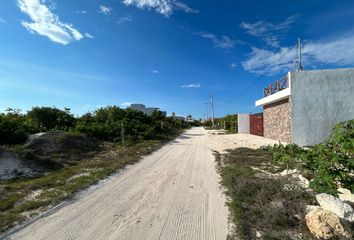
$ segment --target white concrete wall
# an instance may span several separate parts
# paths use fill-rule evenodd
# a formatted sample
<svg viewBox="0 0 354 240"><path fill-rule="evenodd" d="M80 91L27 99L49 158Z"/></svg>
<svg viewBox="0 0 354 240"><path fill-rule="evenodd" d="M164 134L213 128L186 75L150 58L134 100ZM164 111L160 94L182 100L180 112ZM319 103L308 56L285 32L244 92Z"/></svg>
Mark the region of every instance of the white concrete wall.
<svg viewBox="0 0 354 240"><path fill-rule="evenodd" d="M292 131L292 142L301 145L311 145L319 143L325 140L330 136L332 129L337 123L348 120L354 119L354 68L346 69L318 70L308 71L304 71L292 73L291 93L292 103Z"/></svg>
<svg viewBox="0 0 354 240"><path fill-rule="evenodd" d="M250 121L249 114L238 114L238 133L245 133L249 134L250 132Z"/></svg>

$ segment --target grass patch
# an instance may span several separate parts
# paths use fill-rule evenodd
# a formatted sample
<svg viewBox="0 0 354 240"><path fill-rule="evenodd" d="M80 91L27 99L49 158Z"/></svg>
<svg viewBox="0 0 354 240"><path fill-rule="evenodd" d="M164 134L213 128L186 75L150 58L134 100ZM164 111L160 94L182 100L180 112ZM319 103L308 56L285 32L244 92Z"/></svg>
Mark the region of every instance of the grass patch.
<svg viewBox="0 0 354 240"><path fill-rule="evenodd" d="M263 149L257 149L239 148L229 151L224 155L216 154L220 173L222 177L222 183L226 186L227 194L231 199L229 206L232 216L232 221L236 227L236 237L243 239L292 239L296 235L305 239L312 239L311 235L308 231L304 222L304 209L306 205L315 203L313 194L306 191L295 185L289 176L277 177L276 178L264 176L259 172L273 170L273 172L277 172L287 168L287 164L283 163L275 164L270 153ZM262 234L261 238L257 232Z"/></svg>
<svg viewBox="0 0 354 240"><path fill-rule="evenodd" d="M0 233L25 220L32 215L50 208L66 199L74 197L77 192L86 188L92 185L123 168L128 164L132 164L139 160L143 156L151 153L161 147L167 141L177 136L173 135L163 140L150 140L142 141L136 144L124 145L109 143L104 144L102 151L91 157L78 162L74 165L68 165L58 170L54 170L43 175L30 178L20 178L4 181L0 181ZM41 192L37 195L32 194L39 190Z"/></svg>

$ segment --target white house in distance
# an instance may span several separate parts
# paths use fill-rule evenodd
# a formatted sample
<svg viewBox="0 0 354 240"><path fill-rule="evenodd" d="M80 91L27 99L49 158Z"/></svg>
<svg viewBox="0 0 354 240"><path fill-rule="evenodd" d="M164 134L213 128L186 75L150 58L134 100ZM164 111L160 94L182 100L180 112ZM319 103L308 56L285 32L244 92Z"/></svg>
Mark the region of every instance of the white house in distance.
<svg viewBox="0 0 354 240"><path fill-rule="evenodd" d="M143 104L132 104L131 103L130 108L137 111L140 111L147 115L151 115L154 111L160 111L160 109L155 107L147 107ZM164 116L168 115L166 111L161 111Z"/></svg>
<svg viewBox="0 0 354 240"><path fill-rule="evenodd" d="M186 122L193 122L194 120L192 116L193 115L188 115L185 119Z"/></svg>

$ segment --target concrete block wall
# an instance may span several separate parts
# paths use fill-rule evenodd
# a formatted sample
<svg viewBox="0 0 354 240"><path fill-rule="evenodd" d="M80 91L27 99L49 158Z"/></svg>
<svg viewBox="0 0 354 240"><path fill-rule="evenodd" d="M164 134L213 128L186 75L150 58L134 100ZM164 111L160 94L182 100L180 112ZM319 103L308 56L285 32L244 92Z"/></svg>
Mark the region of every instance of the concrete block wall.
<svg viewBox="0 0 354 240"><path fill-rule="evenodd" d="M291 116L292 122L291 126L292 142L303 146L316 144L322 142L330 136L333 127L339 122L354 119L354 68L346 69L319 70L307 71L303 71L291 73L291 87L292 111Z"/></svg>
<svg viewBox="0 0 354 240"><path fill-rule="evenodd" d="M264 111L263 115L264 121L264 137L272 139L276 139L287 143L291 143L291 105L290 100L291 99L287 98L264 106Z"/></svg>
<svg viewBox="0 0 354 240"><path fill-rule="evenodd" d="M238 133L244 133L249 134L250 132L250 123L249 114L238 114Z"/></svg>

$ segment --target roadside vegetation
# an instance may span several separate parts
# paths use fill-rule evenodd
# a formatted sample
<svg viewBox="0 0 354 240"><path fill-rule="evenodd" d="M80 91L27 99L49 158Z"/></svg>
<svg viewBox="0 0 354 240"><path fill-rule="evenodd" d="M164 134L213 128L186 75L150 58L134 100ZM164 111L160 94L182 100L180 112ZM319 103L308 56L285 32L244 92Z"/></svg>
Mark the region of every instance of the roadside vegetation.
<svg viewBox="0 0 354 240"><path fill-rule="evenodd" d="M219 118L215 118L214 121L214 128L212 125L212 121L210 120L204 122L203 125L206 129L222 129L226 130L226 133L237 133L238 125L237 126L237 121L238 115L236 114L233 114L229 115L224 116L226 117Z"/></svg>
<svg viewBox="0 0 354 240"><path fill-rule="evenodd" d="M127 141L133 143L142 140L160 139L178 129L187 127L188 123L171 117L166 117L159 111L154 111L150 117L141 112L129 109L122 109L116 106L108 106L110 107L100 108L93 112L77 117L70 113L70 109L66 108L63 110L50 107L34 107L25 114L16 109L7 109L5 113L0 113L0 144L20 144L25 142L29 134L51 131L65 131L84 134L89 137L95 139L116 142L122 141L122 137Z"/></svg>
<svg viewBox="0 0 354 240"><path fill-rule="evenodd" d="M306 225L304 220L305 212L305 206L316 202L313 194L294 184L291 176L275 176L287 167L282 164L274 163L271 155L264 149L237 148L233 150L229 150L226 155L215 154L219 164L219 170L222 177L222 183L227 189L226 194L230 197L229 207L231 214L231 220L236 226L233 236L229 236L229 239L292 239L291 236L297 236L297 239L312 239L310 232L306 229Z"/></svg>
<svg viewBox="0 0 354 240"><path fill-rule="evenodd" d="M32 174L23 173L20 169L13 173L14 177L6 180L0 180L0 233L27 219L53 207L64 200L74 197L76 193L92 185L123 168L127 165L138 161L141 157L154 151L183 131L189 125L185 122L163 116L160 112L156 111L150 116L128 109L124 110L114 106L99 109L92 113L86 114L80 117L76 117L71 114L69 109L60 110L55 108L35 107L25 115L18 110L8 109L6 113L0 115L0 156L5 153L15 154L22 162L27 167L33 170ZM46 132L36 137L26 142L31 133Z"/></svg>
<svg viewBox="0 0 354 240"><path fill-rule="evenodd" d="M293 144L289 145L278 145L258 149L238 148L221 155L215 152L223 185L227 188L226 193L230 198L229 207L232 214L232 221L236 227L235 236L230 236L230 240L236 237L242 239L314 239L306 226L305 220L306 206L316 204L315 193L328 193L336 196L338 187L347 188L354 192L354 120L338 124L334 129L333 133L328 141L311 147L303 148Z"/></svg>
<svg viewBox="0 0 354 240"><path fill-rule="evenodd" d="M301 170L305 177L311 179L310 186L313 190L319 193L326 193L337 196L337 190L340 186L346 188L354 192L354 120L352 120L338 124L334 129L331 136L327 141L308 148L302 148L296 145L277 145L273 147L268 147L267 151L272 154L274 162L283 163L295 166Z"/></svg>

